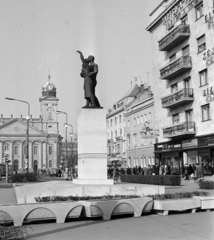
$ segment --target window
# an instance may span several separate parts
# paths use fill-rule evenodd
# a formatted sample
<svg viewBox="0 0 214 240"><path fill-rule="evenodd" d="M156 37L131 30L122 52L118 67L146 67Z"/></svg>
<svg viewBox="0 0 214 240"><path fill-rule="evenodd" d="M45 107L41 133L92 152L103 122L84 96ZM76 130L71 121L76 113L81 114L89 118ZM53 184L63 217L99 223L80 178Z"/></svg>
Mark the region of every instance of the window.
<svg viewBox="0 0 214 240"><path fill-rule="evenodd" d="M207 69L204 70L200 72L199 71L200 82L200 86L206 85L207 83Z"/></svg>
<svg viewBox="0 0 214 240"><path fill-rule="evenodd" d="M111 132L111 139L113 139L113 132Z"/></svg>
<svg viewBox="0 0 214 240"><path fill-rule="evenodd" d="M53 111L49 110L48 115L48 120L52 120L52 112Z"/></svg>
<svg viewBox="0 0 214 240"><path fill-rule="evenodd" d="M112 128L113 121L111 118L111 126Z"/></svg>
<svg viewBox="0 0 214 240"><path fill-rule="evenodd" d="M34 148L34 155L38 154L38 146L34 146L33 150Z"/></svg>
<svg viewBox="0 0 214 240"><path fill-rule="evenodd" d="M52 160L49 160L49 168L53 167L52 166Z"/></svg>
<svg viewBox="0 0 214 240"><path fill-rule="evenodd" d="M140 118L138 116L137 120L137 124L140 124Z"/></svg>
<svg viewBox="0 0 214 240"><path fill-rule="evenodd" d="M130 120L128 120L128 124L127 124L129 128L130 126Z"/></svg>
<svg viewBox="0 0 214 240"><path fill-rule="evenodd" d="M202 109L202 121L205 121L210 119L210 107L208 103L207 105L205 105L201 107Z"/></svg>
<svg viewBox="0 0 214 240"><path fill-rule="evenodd" d="M120 129L120 136L122 136L122 129Z"/></svg>
<svg viewBox="0 0 214 240"><path fill-rule="evenodd" d="M119 115L119 123L121 123L121 115Z"/></svg>
<svg viewBox="0 0 214 240"><path fill-rule="evenodd" d="M117 136L117 131L115 131L115 139Z"/></svg>
<svg viewBox="0 0 214 240"><path fill-rule="evenodd" d="M145 124L147 121L147 113L146 115L145 113L144 118Z"/></svg>
<svg viewBox="0 0 214 240"><path fill-rule="evenodd" d="M183 48L182 49L182 55L185 56L189 56L190 52L189 45L188 45Z"/></svg>
<svg viewBox="0 0 214 240"><path fill-rule="evenodd" d="M172 124L174 125L179 124L180 120L179 119L179 114L174 114L172 117Z"/></svg>
<svg viewBox="0 0 214 240"><path fill-rule="evenodd" d="M107 121L107 129L109 126L109 121Z"/></svg>
<svg viewBox="0 0 214 240"><path fill-rule="evenodd" d="M188 19L187 15L186 15L182 17L181 20L181 24L186 25L188 24Z"/></svg>
<svg viewBox="0 0 214 240"><path fill-rule="evenodd" d="M123 113L123 121L125 121L125 113Z"/></svg>
<svg viewBox="0 0 214 240"><path fill-rule="evenodd" d="M191 80L190 82L191 78L190 77L186 79L184 79L184 87L185 89L189 89L190 88L190 84Z"/></svg>
<svg viewBox="0 0 214 240"><path fill-rule="evenodd" d="M49 155L53 154L52 153L52 146L49 146Z"/></svg>
<svg viewBox="0 0 214 240"><path fill-rule="evenodd" d="M129 150L130 146L130 136L127 136L127 147Z"/></svg>
<svg viewBox="0 0 214 240"><path fill-rule="evenodd" d="M27 152L27 146L24 146L24 154L28 153Z"/></svg>
<svg viewBox="0 0 214 240"><path fill-rule="evenodd" d="M137 144L137 134L134 134L133 137L133 146L136 146Z"/></svg>
<svg viewBox="0 0 214 240"><path fill-rule="evenodd" d="M115 117L115 125L117 125L117 117Z"/></svg>
<svg viewBox="0 0 214 240"><path fill-rule="evenodd" d="M193 110L191 109L192 110L187 110L186 113L186 122L192 122L193 120Z"/></svg>
<svg viewBox="0 0 214 240"><path fill-rule="evenodd" d="M5 143L4 146L4 151L9 151L9 144Z"/></svg>
<svg viewBox="0 0 214 240"><path fill-rule="evenodd" d="M136 124L136 118L134 118L134 127Z"/></svg>
<svg viewBox="0 0 214 240"><path fill-rule="evenodd" d="M14 146L14 154L18 154L18 146Z"/></svg>
<svg viewBox="0 0 214 240"><path fill-rule="evenodd" d="M141 116L141 123L143 123L143 116Z"/></svg>
<svg viewBox="0 0 214 240"><path fill-rule="evenodd" d="M34 171L37 171L38 167L38 161L36 160L35 159L33 163L35 165L33 167Z"/></svg>
<svg viewBox="0 0 214 240"><path fill-rule="evenodd" d="M174 54L169 57L169 61L171 62L175 60L176 58L176 53Z"/></svg>
<svg viewBox="0 0 214 240"><path fill-rule="evenodd" d="M14 171L18 171L18 160L16 158L14 161Z"/></svg>
<svg viewBox="0 0 214 240"><path fill-rule="evenodd" d="M198 47L198 53L199 53L205 50L206 48L205 34L203 35L197 39Z"/></svg>
<svg viewBox="0 0 214 240"><path fill-rule="evenodd" d="M203 3L200 3L199 5L195 7L196 13L196 20L202 17L203 15Z"/></svg>
<svg viewBox="0 0 214 240"><path fill-rule="evenodd" d="M171 93L173 93L179 90L178 89L177 83L172 85L171 86Z"/></svg>

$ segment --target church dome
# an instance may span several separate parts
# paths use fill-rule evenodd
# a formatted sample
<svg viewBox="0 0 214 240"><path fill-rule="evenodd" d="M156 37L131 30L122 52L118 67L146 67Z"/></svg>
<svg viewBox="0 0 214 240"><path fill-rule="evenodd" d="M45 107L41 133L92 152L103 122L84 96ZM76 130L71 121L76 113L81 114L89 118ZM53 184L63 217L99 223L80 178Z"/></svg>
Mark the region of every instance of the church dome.
<svg viewBox="0 0 214 240"><path fill-rule="evenodd" d="M52 83L50 81L51 76L49 74L48 77L48 81L43 84L42 87L42 91L56 91L56 86Z"/></svg>

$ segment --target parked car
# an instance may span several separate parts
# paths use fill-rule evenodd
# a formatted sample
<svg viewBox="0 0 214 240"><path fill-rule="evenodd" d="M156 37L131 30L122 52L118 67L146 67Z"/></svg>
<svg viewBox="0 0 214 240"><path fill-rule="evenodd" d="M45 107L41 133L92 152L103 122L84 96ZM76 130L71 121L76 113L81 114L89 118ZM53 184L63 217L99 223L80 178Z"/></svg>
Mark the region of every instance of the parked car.
<svg viewBox="0 0 214 240"><path fill-rule="evenodd" d="M53 176L57 176L58 178L59 174L59 169L57 168L47 168L46 171L46 175L48 175L52 177Z"/></svg>

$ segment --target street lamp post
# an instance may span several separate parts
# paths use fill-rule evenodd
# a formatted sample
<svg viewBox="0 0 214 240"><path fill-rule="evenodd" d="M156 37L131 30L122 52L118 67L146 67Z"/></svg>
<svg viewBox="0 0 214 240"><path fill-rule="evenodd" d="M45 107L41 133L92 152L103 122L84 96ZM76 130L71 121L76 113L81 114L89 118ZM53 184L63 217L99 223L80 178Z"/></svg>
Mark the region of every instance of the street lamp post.
<svg viewBox="0 0 214 240"><path fill-rule="evenodd" d="M11 100L22 102L27 104L28 106L28 116L26 118L27 122L26 137L26 156L27 170L28 173L29 169L29 127L30 111L30 106L29 102L17 99L5 97L7 98L4 99Z"/></svg>
<svg viewBox="0 0 214 240"><path fill-rule="evenodd" d="M65 136L66 150L66 165L67 163L67 127L65 127ZM62 111L56 111L57 114L65 114L66 116L66 125L69 125L67 124L68 120L67 117L67 113Z"/></svg>

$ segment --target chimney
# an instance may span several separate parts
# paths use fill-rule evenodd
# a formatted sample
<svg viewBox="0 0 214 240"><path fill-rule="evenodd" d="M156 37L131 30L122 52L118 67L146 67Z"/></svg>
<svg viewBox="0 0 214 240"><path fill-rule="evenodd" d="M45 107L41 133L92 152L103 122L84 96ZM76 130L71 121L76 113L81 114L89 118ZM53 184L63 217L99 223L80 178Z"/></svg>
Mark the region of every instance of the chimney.
<svg viewBox="0 0 214 240"><path fill-rule="evenodd" d="M13 114L11 114L11 118L13 118Z"/></svg>
<svg viewBox="0 0 214 240"><path fill-rule="evenodd" d="M144 82L142 81L140 86L141 92L142 94L144 91Z"/></svg>

